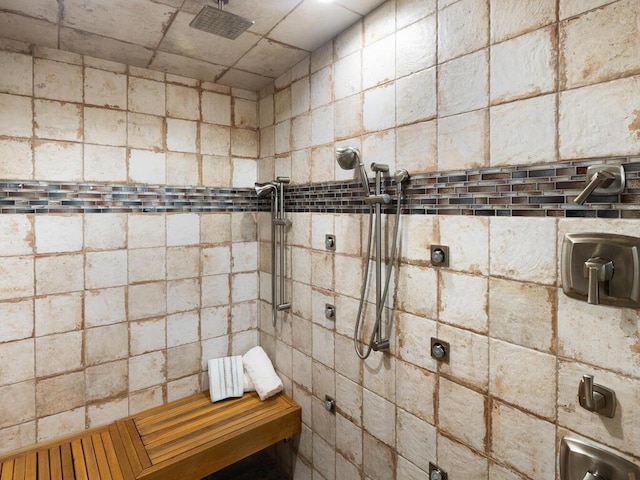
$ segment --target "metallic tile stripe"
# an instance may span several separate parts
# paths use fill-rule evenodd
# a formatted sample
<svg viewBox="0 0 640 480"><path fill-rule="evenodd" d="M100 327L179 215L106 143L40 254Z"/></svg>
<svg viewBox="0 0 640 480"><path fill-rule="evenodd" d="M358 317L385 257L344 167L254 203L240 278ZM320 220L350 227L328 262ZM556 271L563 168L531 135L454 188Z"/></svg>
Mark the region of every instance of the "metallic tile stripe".
<svg viewBox="0 0 640 480"><path fill-rule="evenodd" d="M505 216L572 217L611 218L640 218L640 157L620 157L537 165L517 166L415 174L404 184L403 214ZM132 185L64 182L0 181L0 213L31 213L36 214L59 213L189 213L270 211L269 199L257 199L253 188L220 188L188 186ZM288 212L343 213L365 213L370 208L362 202L363 190L358 181L338 181L303 185L288 185L285 191L285 205ZM590 197L588 204L580 206L570 202L584 186L587 167L603 163L624 165L627 182L623 194L605 197ZM388 192L395 195L395 185L387 178L384 188ZM385 211L392 214L396 209L390 205Z"/></svg>

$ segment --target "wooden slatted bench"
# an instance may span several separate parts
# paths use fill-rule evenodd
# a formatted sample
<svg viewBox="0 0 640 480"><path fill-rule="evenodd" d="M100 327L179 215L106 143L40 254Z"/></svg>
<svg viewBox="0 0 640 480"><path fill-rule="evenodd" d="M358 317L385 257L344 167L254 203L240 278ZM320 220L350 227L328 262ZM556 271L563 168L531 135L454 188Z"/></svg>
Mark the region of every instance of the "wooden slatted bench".
<svg viewBox="0 0 640 480"><path fill-rule="evenodd" d="M4 455L0 460L0 480L198 480L301 431L301 408L282 393L262 402L255 392L246 394L241 398L212 403L206 391L117 421L110 425L90 430Z"/></svg>

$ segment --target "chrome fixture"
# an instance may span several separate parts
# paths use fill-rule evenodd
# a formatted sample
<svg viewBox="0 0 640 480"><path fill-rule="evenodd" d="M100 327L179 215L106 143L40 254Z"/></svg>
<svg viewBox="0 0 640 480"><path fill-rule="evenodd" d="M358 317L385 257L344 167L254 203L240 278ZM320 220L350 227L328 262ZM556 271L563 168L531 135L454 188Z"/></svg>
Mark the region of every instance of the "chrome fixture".
<svg viewBox="0 0 640 480"><path fill-rule="evenodd" d="M616 397L614 391L601 385L593 383L593 376L585 374L580 382L578 390L578 397L580 405L587 410L612 418L614 417L616 408Z"/></svg>
<svg viewBox="0 0 640 480"><path fill-rule="evenodd" d="M271 238L271 258L272 280L272 323L275 327L278 311L289 311L292 303L285 301L286 252L285 251L285 229L291 225L291 221L286 219L284 209L284 185L291 181L288 177L277 177L275 181L267 183L255 183L255 191L260 199L271 195L271 213L272 217ZM276 229L278 232L278 255L276 252ZM278 298L278 293L277 278L279 278L279 301Z"/></svg>
<svg viewBox="0 0 640 480"><path fill-rule="evenodd" d="M443 470L435 464L431 462L429 462L429 480L447 480L448 476L447 472Z"/></svg>
<svg viewBox="0 0 640 480"><path fill-rule="evenodd" d="M573 199L574 204L582 205L590 195L603 196L613 195L621 193L624 189L625 185L625 172L622 165L599 165L587 167L587 184L578 196Z"/></svg>
<svg viewBox="0 0 640 480"><path fill-rule="evenodd" d="M578 439L563 437L560 448L560 480L640 480L640 467L608 451Z"/></svg>
<svg viewBox="0 0 640 480"><path fill-rule="evenodd" d="M389 289L392 268L395 261L396 249L399 233L399 223L402 199L402 184L410 177L406 170L397 170L393 175L396 185L395 198L388 194L382 191L382 175L389 172L389 165L373 162L370 167L375 174L375 192L371 193L368 177L358 149L354 147L343 147L336 149L337 161L341 168L348 170L357 168L359 176L365 192L364 203L369 206L369 223L367 249L365 260L364 275L354 332L354 345L356 353L360 358L365 359L369 356L372 350L379 351L389 349L389 338L383 334L382 318ZM375 301L375 322L370 339L363 350L359 345L363 324L363 310L369 278L369 262L374 235L375 235L375 276L376 280ZM395 230L387 264L386 278L383 286L382 277L382 236L381 205L390 203L395 199L396 204Z"/></svg>
<svg viewBox="0 0 640 480"><path fill-rule="evenodd" d="M335 251L336 247L336 239L335 235L331 234L326 234L325 237L325 247L326 249L331 251Z"/></svg>
<svg viewBox="0 0 640 480"><path fill-rule="evenodd" d="M449 267L449 249L447 246L435 245L431 245L430 248L431 256L431 260L432 266L445 267Z"/></svg>
<svg viewBox="0 0 640 480"><path fill-rule="evenodd" d="M449 359L449 353L450 347L449 343L433 337L432 336L430 340L431 344L431 357L439 361L443 361L448 363Z"/></svg>
<svg viewBox="0 0 640 480"><path fill-rule="evenodd" d="M205 5L194 18L190 23L189 26L200 30L232 40L234 40L256 22L223 10L225 5L228 4L230 0L217 0L217 8L210 3Z"/></svg>
<svg viewBox="0 0 640 480"><path fill-rule="evenodd" d="M562 249L561 272L564 293L569 296L583 300L595 305L602 304L636 308L640 307L640 238L606 233L586 233L582 234L566 234Z"/></svg>
<svg viewBox="0 0 640 480"><path fill-rule="evenodd" d="M336 405L336 403L334 399L328 395L325 395L325 401L324 405L326 410L331 413L335 413Z"/></svg>
<svg viewBox="0 0 640 480"><path fill-rule="evenodd" d="M325 318L332 320L335 318L335 306L330 304L325 304Z"/></svg>

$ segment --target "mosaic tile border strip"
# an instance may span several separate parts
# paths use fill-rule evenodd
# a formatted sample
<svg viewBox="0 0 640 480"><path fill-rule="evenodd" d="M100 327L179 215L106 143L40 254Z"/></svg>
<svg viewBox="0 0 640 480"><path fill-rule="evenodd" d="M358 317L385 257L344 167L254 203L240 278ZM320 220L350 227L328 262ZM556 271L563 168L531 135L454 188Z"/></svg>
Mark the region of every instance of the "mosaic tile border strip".
<svg viewBox="0 0 640 480"><path fill-rule="evenodd" d="M0 181L0 214L14 213L25 214L88 213L192 213L225 212L249 212L269 210L268 203L257 199L252 189L242 188L218 188L191 186L135 185L31 181Z"/></svg>
<svg viewBox="0 0 640 480"><path fill-rule="evenodd" d="M413 175L405 187L405 196L402 208L403 214L507 216L605 218L640 218L640 157L616 157L536 165L501 167L449 172L438 172ZM286 191L286 207L288 211L299 212L353 213L367 213L369 208L362 203L363 190L359 182L330 182L305 186L290 186ZM587 166L601 164L623 164L626 175L626 188L622 194L603 197L592 196L585 205L576 205L570 202L585 186ZM393 213L396 207L386 207L386 213ZM394 188L389 181L385 186L391 192Z"/></svg>
<svg viewBox="0 0 640 480"><path fill-rule="evenodd" d="M614 218L640 218L640 157L616 157L537 165L517 166L416 174L406 183L402 210L403 214ZM113 213L197 213L270 211L269 199L257 199L253 188L220 188L192 186L130 185L112 184L5 180L0 182L0 214ZM362 202L363 191L360 183L353 181L336 181L305 185L288 185L285 191L285 205L288 212L331 213L367 213L369 207ZM592 197L583 207L569 202L584 188L587 166L603 164L623 164L626 175L626 188L622 194L604 197ZM395 187L389 179L385 181L385 190L393 194ZM395 206L385 208L385 213L395 213Z"/></svg>

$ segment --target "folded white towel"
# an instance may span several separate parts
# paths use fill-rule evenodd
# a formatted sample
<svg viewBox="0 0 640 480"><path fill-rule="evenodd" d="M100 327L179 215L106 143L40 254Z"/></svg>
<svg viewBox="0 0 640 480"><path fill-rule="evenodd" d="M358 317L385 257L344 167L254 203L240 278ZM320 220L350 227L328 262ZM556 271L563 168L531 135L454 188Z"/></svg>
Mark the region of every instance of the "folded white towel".
<svg viewBox="0 0 640 480"><path fill-rule="evenodd" d="M244 378L243 361L241 356L226 357L213 359L208 360L209 386L211 401L214 402L232 397L239 397L243 396Z"/></svg>
<svg viewBox="0 0 640 480"><path fill-rule="evenodd" d="M243 390L245 393L248 392L255 391L255 387L252 382L251 379L246 371L246 369L244 369L243 380Z"/></svg>
<svg viewBox="0 0 640 480"><path fill-rule="evenodd" d="M258 346L251 349L243 356L243 361L244 367L261 400L264 400L283 390L283 385L281 380L276 373L270 360L262 348Z"/></svg>

